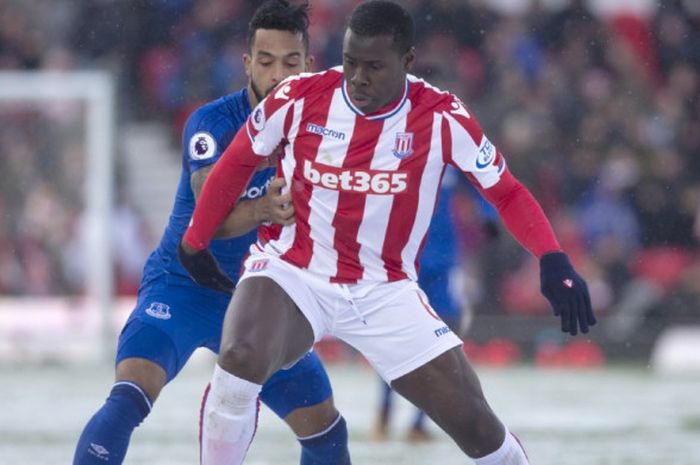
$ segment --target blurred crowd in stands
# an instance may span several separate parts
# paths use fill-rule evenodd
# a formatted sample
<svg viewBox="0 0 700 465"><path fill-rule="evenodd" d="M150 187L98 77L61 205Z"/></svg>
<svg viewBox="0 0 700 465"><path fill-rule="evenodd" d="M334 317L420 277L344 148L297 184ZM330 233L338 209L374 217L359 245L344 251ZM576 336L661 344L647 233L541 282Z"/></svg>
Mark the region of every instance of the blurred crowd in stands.
<svg viewBox="0 0 700 465"><path fill-rule="evenodd" d="M700 290L700 49L700 9L695 1L663 0L644 13L621 11L600 16L583 0L559 1L557 9L542 6L552 2L519 0L526 7L508 14L488 0L405 0L418 24L418 60L414 73L462 97L508 160L509 166L542 203L565 247L589 281L596 308L619 316L617 332L631 331L637 314L663 309L677 318L698 318ZM188 113L202 102L241 88L246 80L241 63L248 17L260 1L202 0L72 0L0 0L0 69L111 69L119 79L120 121L161 120L172 126L173 144ZM51 293L76 290L64 252L79 211L82 168L75 140L63 147L52 146L52 131L70 131L70 123L46 113L27 131L22 121L37 114L1 115L0 200L0 294ZM462 242L469 295L480 312L546 313L546 302L539 296L537 264L505 234L479 220L471 196L463 195L453 205ZM312 49L318 69L339 64L344 20L356 2L351 0L312 0ZM45 282L52 266L61 279Z"/></svg>
<svg viewBox="0 0 700 465"><path fill-rule="evenodd" d="M30 103L14 101L0 102L0 200L0 295L48 295L79 294L84 291L86 268L86 218L84 214L85 200L85 106L76 101ZM135 294L151 236L145 231L135 211L119 195L112 214L114 233L112 242L117 292Z"/></svg>

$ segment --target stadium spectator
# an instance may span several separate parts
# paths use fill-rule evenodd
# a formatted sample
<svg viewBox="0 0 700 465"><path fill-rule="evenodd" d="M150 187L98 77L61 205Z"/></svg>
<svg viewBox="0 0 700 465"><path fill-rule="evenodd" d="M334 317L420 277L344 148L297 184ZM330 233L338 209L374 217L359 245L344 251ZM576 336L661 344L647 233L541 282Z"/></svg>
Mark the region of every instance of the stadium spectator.
<svg viewBox="0 0 700 465"><path fill-rule="evenodd" d="M507 155L511 167L540 200L553 222L581 250L571 257L601 276L600 295L590 286L599 308L614 314L625 299L625 285L640 276L665 289L663 295L673 297L692 269L699 242L692 225L699 207L700 173L700 14L695 1L683 0L661 3L645 13L620 11L602 14L587 0L570 0L557 9L543 7L546 2L522 1L520 11L508 11L492 6L503 2L465 2L450 0L413 0L404 2L415 18L419 37L417 72L462 94ZM0 69L77 69L107 67L118 75L122 118L161 119L178 135L183 117L202 102L242 87L245 82L224 82L220 76L240 74L228 57L241 55L234 48L243 41L244 22L229 21L232 11L246 19L260 1L185 0L153 2L2 0L0 4ZM71 228L77 220L74 208L77 171L57 184L51 166L61 171L62 157L53 156L42 129L32 134L18 126L29 117L6 112L4 103L0 105L1 130L0 191L3 215L0 234L10 242L0 255L0 289L2 293L61 292L74 288L61 274L61 258L56 256L56 235L48 240L37 231L30 235L17 229L34 215L22 212L31 198L32 209L56 202L55 219ZM312 49L316 52L318 70L339 63L342 26L355 0L313 0L312 5ZM485 269L480 287L509 285L528 289L524 271L533 264L503 235L489 251L489 261L480 260L476 269ZM670 284L642 270L655 268L659 249L684 257L677 276ZM591 214L605 207L625 218L619 225ZM476 312L520 311L505 300L499 307L476 305ZM548 312L544 300L523 301L523 308L536 313ZM476 245L463 247L470 263L474 261ZM224 30L232 41L218 40ZM31 261L33 277L26 277Z"/></svg>

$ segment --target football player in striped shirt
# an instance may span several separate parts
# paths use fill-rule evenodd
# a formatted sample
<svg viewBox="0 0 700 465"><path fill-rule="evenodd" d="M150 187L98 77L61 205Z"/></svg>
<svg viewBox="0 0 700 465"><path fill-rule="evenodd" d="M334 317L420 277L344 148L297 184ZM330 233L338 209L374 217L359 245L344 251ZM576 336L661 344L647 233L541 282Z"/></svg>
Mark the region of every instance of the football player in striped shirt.
<svg viewBox="0 0 700 465"><path fill-rule="evenodd" d="M303 357L317 340L329 333L357 348L390 386L430 416L479 465L521 465L529 463L523 448L488 405L477 377L462 350L462 342L437 315L417 283L417 265L436 202L443 173L449 164L463 173L496 208L505 225L520 243L540 260L541 288L561 321L562 330L574 335L595 323L586 283L571 266L538 202L510 172L504 157L485 135L472 113L454 96L408 74L415 57L412 18L398 3L375 0L360 4L350 16L343 43L343 66L318 73L297 75L281 83L256 108L210 174L179 249L180 260L196 281L214 287L227 285L207 247L219 224L232 208L258 165L273 153L280 153L278 168L288 187L296 217L295 224L264 229L248 258L225 319L220 352L208 400L204 407L204 418L214 419L229 432L227 439L202 445L217 451L203 465L218 465L226 463L226 452L252 440L255 398L271 374Z"/></svg>

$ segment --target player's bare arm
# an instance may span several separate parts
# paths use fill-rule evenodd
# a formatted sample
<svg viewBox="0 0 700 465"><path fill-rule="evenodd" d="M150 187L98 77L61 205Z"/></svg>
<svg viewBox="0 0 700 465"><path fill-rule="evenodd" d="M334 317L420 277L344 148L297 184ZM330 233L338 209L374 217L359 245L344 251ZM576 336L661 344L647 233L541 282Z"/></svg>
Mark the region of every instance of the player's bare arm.
<svg viewBox="0 0 700 465"><path fill-rule="evenodd" d="M282 192L287 182L282 178L275 178L270 182L265 196L255 199L243 201L238 203L217 230L214 237L218 239L237 237L252 231L264 222L285 225L290 225L294 223L294 208L291 203L291 194ZM203 186L214 165L198 169L190 176L190 182L195 198L198 199Z"/></svg>

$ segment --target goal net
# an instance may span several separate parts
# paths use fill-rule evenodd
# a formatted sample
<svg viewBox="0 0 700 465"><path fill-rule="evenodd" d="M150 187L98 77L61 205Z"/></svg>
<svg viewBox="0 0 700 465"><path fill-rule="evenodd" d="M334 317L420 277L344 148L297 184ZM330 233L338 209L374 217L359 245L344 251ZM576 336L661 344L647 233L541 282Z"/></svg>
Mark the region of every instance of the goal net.
<svg viewBox="0 0 700 465"><path fill-rule="evenodd" d="M103 72L0 72L0 274L0 361L22 361L28 359L96 359L108 357L113 349L113 326L112 269L110 249L110 221L114 183L113 154L115 119L114 86L111 76Z"/></svg>

